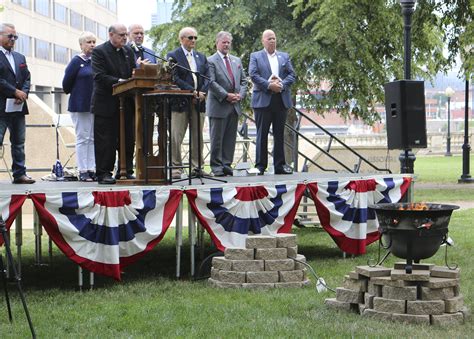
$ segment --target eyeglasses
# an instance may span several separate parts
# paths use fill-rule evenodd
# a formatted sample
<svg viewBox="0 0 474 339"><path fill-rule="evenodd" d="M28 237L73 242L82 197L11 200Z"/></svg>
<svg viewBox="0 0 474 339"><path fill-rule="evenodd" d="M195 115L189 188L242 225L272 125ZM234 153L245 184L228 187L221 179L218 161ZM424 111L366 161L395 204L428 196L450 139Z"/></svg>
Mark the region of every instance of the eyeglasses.
<svg viewBox="0 0 474 339"><path fill-rule="evenodd" d="M124 37L128 36L127 35L127 33L115 33L118 35L123 38Z"/></svg>
<svg viewBox="0 0 474 339"><path fill-rule="evenodd" d="M2 34L2 36L4 36L8 37L9 40L16 40L18 39L18 35L10 34Z"/></svg>
<svg viewBox="0 0 474 339"><path fill-rule="evenodd" d="M187 39L190 40L196 40L199 38L196 36L188 36Z"/></svg>

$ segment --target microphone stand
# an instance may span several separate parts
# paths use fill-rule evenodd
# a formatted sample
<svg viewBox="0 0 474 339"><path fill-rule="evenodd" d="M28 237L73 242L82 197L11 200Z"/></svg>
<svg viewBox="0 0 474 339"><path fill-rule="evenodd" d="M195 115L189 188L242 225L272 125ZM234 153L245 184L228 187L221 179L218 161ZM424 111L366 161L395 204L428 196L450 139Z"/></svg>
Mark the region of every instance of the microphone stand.
<svg viewBox="0 0 474 339"><path fill-rule="evenodd" d="M160 56L155 54L148 51L142 47L141 49L135 44L129 46L136 52L139 52L140 50L144 53L146 53L164 62L169 63L172 70L173 70L177 67L185 71L196 75L197 81L197 88L199 88L200 80L201 78L211 81L209 77L201 74L200 72L191 70L190 68L180 65L172 57L168 60ZM197 141L198 139L198 169L195 174L189 173L190 178L196 178L200 180L202 185L204 183L202 179L204 178L224 183L227 183L227 181L203 174L203 170L200 168L203 166L202 161L202 148L201 139L198 134ZM190 115L189 128L189 143L190 147L189 152L189 161L191 164L192 158L192 141L193 133L191 128L192 124L193 116L192 118L192 111ZM195 108L197 115L197 132L201 131L200 114L199 105L199 101L195 104ZM178 179L180 180L173 181L173 183L182 181L188 179Z"/></svg>

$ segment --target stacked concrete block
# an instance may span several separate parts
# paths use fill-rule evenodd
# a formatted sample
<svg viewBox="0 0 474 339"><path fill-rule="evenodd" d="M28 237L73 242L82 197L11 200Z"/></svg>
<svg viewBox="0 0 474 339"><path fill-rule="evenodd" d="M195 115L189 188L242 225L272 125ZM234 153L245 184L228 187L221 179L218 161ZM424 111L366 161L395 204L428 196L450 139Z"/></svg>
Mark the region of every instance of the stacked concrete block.
<svg viewBox="0 0 474 339"><path fill-rule="evenodd" d="M260 235L250 236L246 239L246 248L227 248L224 253L224 257L214 257L212 262L211 275L209 281L213 286L225 288L246 288L250 289L259 288L279 288L302 287L308 285L309 281L306 276L306 268L298 261L306 262L306 258L303 255L297 254L297 242L296 235L292 234L279 234L275 236L264 236Z"/></svg>
<svg viewBox="0 0 474 339"><path fill-rule="evenodd" d="M393 269L382 267L359 266L343 278L343 286L336 289L336 298L326 299L325 303L328 307L340 310L357 310L361 315L378 319L417 324L428 324L441 326L464 323L471 314L464 304L463 297L460 293L459 278L460 273L459 269L452 270L446 267L442 267L431 264L414 264L412 274L405 273L405 263L396 263Z"/></svg>

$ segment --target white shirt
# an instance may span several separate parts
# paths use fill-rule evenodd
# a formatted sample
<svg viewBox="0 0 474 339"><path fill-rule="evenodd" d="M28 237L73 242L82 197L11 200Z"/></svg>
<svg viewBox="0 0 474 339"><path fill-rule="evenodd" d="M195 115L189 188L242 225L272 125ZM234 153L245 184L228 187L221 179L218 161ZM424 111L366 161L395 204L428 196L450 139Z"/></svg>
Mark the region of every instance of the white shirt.
<svg viewBox="0 0 474 339"><path fill-rule="evenodd" d="M197 71L197 67L195 59L193 54L193 50L190 51L186 50L182 45L181 47L188 61L190 68L193 72L196 72ZM198 81L197 76L193 73L192 72L192 76L194 83L194 89L197 89L197 85Z"/></svg>
<svg viewBox="0 0 474 339"><path fill-rule="evenodd" d="M277 77L279 77L279 68L278 57L276 51L272 54L269 53L265 50L269 61L272 73L272 77L274 75Z"/></svg>
<svg viewBox="0 0 474 339"><path fill-rule="evenodd" d="M16 74L15 63L12 52L5 49L4 47L0 46L0 50L4 53L6 57L9 62L14 73Z"/></svg>

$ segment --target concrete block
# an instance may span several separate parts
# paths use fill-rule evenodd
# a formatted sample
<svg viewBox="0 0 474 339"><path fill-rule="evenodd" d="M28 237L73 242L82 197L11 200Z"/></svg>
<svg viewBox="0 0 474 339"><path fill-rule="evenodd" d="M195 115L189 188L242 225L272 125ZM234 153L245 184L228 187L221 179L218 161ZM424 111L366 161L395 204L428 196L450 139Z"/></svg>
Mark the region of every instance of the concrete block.
<svg viewBox="0 0 474 339"><path fill-rule="evenodd" d="M242 286L242 284L238 283L234 283L218 281L217 280L209 279L209 282L212 286L220 288L241 288Z"/></svg>
<svg viewBox="0 0 474 339"><path fill-rule="evenodd" d="M443 300L437 300L429 301L417 300L415 301L407 301L407 309L406 313L410 314L419 315L436 315L443 314L445 309L445 304Z"/></svg>
<svg viewBox="0 0 474 339"><path fill-rule="evenodd" d="M303 270L293 270L291 271L279 271L279 282L299 282L303 281L304 275Z"/></svg>
<svg viewBox="0 0 474 339"><path fill-rule="evenodd" d="M371 278L371 277L390 276L391 271L392 270L381 266L369 267L371 266L357 266L356 268L356 272L364 276Z"/></svg>
<svg viewBox="0 0 474 339"><path fill-rule="evenodd" d="M449 287L437 289L432 289L425 287L421 287L421 299L424 300L444 300L453 298L455 296L453 287Z"/></svg>
<svg viewBox="0 0 474 339"><path fill-rule="evenodd" d="M392 278L388 276L386 277L374 277L370 279L370 283L371 282L377 285L387 286L398 287L402 287L409 286L409 282L402 280L392 280Z"/></svg>
<svg viewBox="0 0 474 339"><path fill-rule="evenodd" d="M295 263L293 259L281 259L279 260L265 260L265 271L291 271L295 269Z"/></svg>
<svg viewBox="0 0 474 339"><path fill-rule="evenodd" d="M437 326L444 326L442 327L449 326L463 324L464 322L464 318L463 313L459 312L457 313L445 313L441 315L431 315L431 324Z"/></svg>
<svg viewBox="0 0 474 339"><path fill-rule="evenodd" d="M277 247L277 240L276 238L272 236L256 235L251 235L246 238L246 248L248 249L261 248L273 248Z"/></svg>
<svg viewBox="0 0 474 339"><path fill-rule="evenodd" d="M249 271L263 271L264 269L264 261L262 260L232 260L232 271L246 272Z"/></svg>
<svg viewBox="0 0 474 339"><path fill-rule="evenodd" d="M392 313L392 320L394 321L411 324L422 324L429 325L430 323L430 317L429 315L425 315L405 314L398 314L394 313L393 315Z"/></svg>
<svg viewBox="0 0 474 339"><path fill-rule="evenodd" d="M355 279L358 280L362 278L362 277L366 279L367 278L354 271L350 271L349 274L348 274L351 279Z"/></svg>
<svg viewBox="0 0 474 339"><path fill-rule="evenodd" d="M405 270L401 270L393 269L391 272L391 279L394 280L415 281L429 281L430 275L430 271L426 270L413 270L411 274L406 274Z"/></svg>
<svg viewBox="0 0 474 339"><path fill-rule="evenodd" d="M219 274L220 270L219 269L215 269L213 266L211 269L211 279L218 280L219 280Z"/></svg>
<svg viewBox="0 0 474 339"><path fill-rule="evenodd" d="M452 270L446 267L442 266L436 266L431 269L431 276L435 277L448 278L459 278L460 274L460 270L459 268Z"/></svg>
<svg viewBox="0 0 474 339"><path fill-rule="evenodd" d="M351 290L339 287L337 288L336 289L336 299L339 301L357 304L363 302L363 296L364 294L365 293Z"/></svg>
<svg viewBox="0 0 474 339"><path fill-rule="evenodd" d="M221 282L235 283L239 283L241 284L246 282L246 273L244 272L229 271L221 270L219 273L219 278Z"/></svg>
<svg viewBox="0 0 474 339"><path fill-rule="evenodd" d="M406 300L410 300L412 301L417 300L417 286L397 287L387 286L383 286L382 289L382 297L389 299Z"/></svg>
<svg viewBox="0 0 474 339"><path fill-rule="evenodd" d="M247 289L270 289L275 287L274 284L275 283L243 283L242 286L242 288Z"/></svg>
<svg viewBox="0 0 474 339"><path fill-rule="evenodd" d="M382 297L382 285L379 285L375 284L370 280L369 279L368 284L367 292L372 295L379 297Z"/></svg>
<svg viewBox="0 0 474 339"><path fill-rule="evenodd" d="M368 293L365 293L364 296L364 304L365 304L367 308L373 309L374 308L373 304L374 296Z"/></svg>
<svg viewBox="0 0 474 339"><path fill-rule="evenodd" d="M255 259L268 260L288 259L287 258L287 249L285 248L259 248L255 249Z"/></svg>
<svg viewBox="0 0 474 339"><path fill-rule="evenodd" d="M292 247L288 247L287 250L287 257L290 258L297 258L298 252L298 247L296 246Z"/></svg>
<svg viewBox="0 0 474 339"><path fill-rule="evenodd" d="M374 297L373 302L373 309L376 311L382 312L399 313L405 313L406 311L406 301L404 300L399 300L389 299L378 297Z"/></svg>
<svg viewBox="0 0 474 339"><path fill-rule="evenodd" d="M361 316L365 310L366 309L370 308L367 305L363 304L357 304L357 311ZM352 305L354 305L353 303Z"/></svg>
<svg viewBox="0 0 474 339"><path fill-rule="evenodd" d="M212 260L212 267L216 269L225 270L226 270L230 271L232 268L232 262L224 257L213 257Z"/></svg>
<svg viewBox="0 0 474 339"><path fill-rule="evenodd" d="M463 296L461 295L450 299L446 299L445 302L445 308L444 312L449 313L453 313L460 312L462 311L464 307L464 303Z"/></svg>
<svg viewBox="0 0 474 339"><path fill-rule="evenodd" d="M297 238L296 234L291 234L279 233L275 235L277 242L277 247L282 248L296 247L297 245Z"/></svg>
<svg viewBox="0 0 474 339"><path fill-rule="evenodd" d="M462 315L463 313L464 318L464 322L466 322L471 320L471 313L470 309L466 306L464 306L461 310Z"/></svg>
<svg viewBox="0 0 474 339"><path fill-rule="evenodd" d="M363 316L372 318L383 321L391 321L392 319L392 315L391 313L383 312L376 311L372 309L365 309L363 313Z"/></svg>
<svg viewBox="0 0 474 339"><path fill-rule="evenodd" d="M247 283L274 283L279 281L279 275L277 271L262 271L260 272L247 272Z"/></svg>
<svg viewBox="0 0 474 339"><path fill-rule="evenodd" d="M335 298L327 298L329 299L325 299L324 304L328 307L334 309L348 311L352 310L351 309L351 304L347 302L343 302L339 301Z"/></svg>
<svg viewBox="0 0 474 339"><path fill-rule="evenodd" d="M455 285L454 287L453 285L454 296L459 296L460 294L460 287L459 285Z"/></svg>
<svg viewBox="0 0 474 339"><path fill-rule="evenodd" d="M434 264L426 263L413 263L412 266L412 270L426 270L430 271L435 266ZM406 264L406 262L396 262L394 265L394 269L399 270L405 270Z"/></svg>
<svg viewBox="0 0 474 339"><path fill-rule="evenodd" d="M306 286L305 282L304 281L301 281L297 282L281 282L275 283L275 288L301 288Z"/></svg>
<svg viewBox="0 0 474 339"><path fill-rule="evenodd" d="M254 258L254 250L252 249L231 248L230 248L226 248L225 251L225 258L229 260L253 260Z"/></svg>
<svg viewBox="0 0 474 339"><path fill-rule="evenodd" d="M419 283L421 284L419 285L426 287L434 289L437 288L454 287L459 285L459 279L455 278L446 278L434 277L430 277L429 281Z"/></svg>
<svg viewBox="0 0 474 339"><path fill-rule="evenodd" d="M347 275L345 275L343 281L343 287L347 289L350 289L363 292L367 292L368 283L368 279L359 279L361 280L352 279Z"/></svg>
<svg viewBox="0 0 474 339"><path fill-rule="evenodd" d="M300 261L306 263L306 257L304 255L298 254L295 259L298 260L296 261L294 261L295 267L295 269L302 269L307 267L299 262L298 261Z"/></svg>

